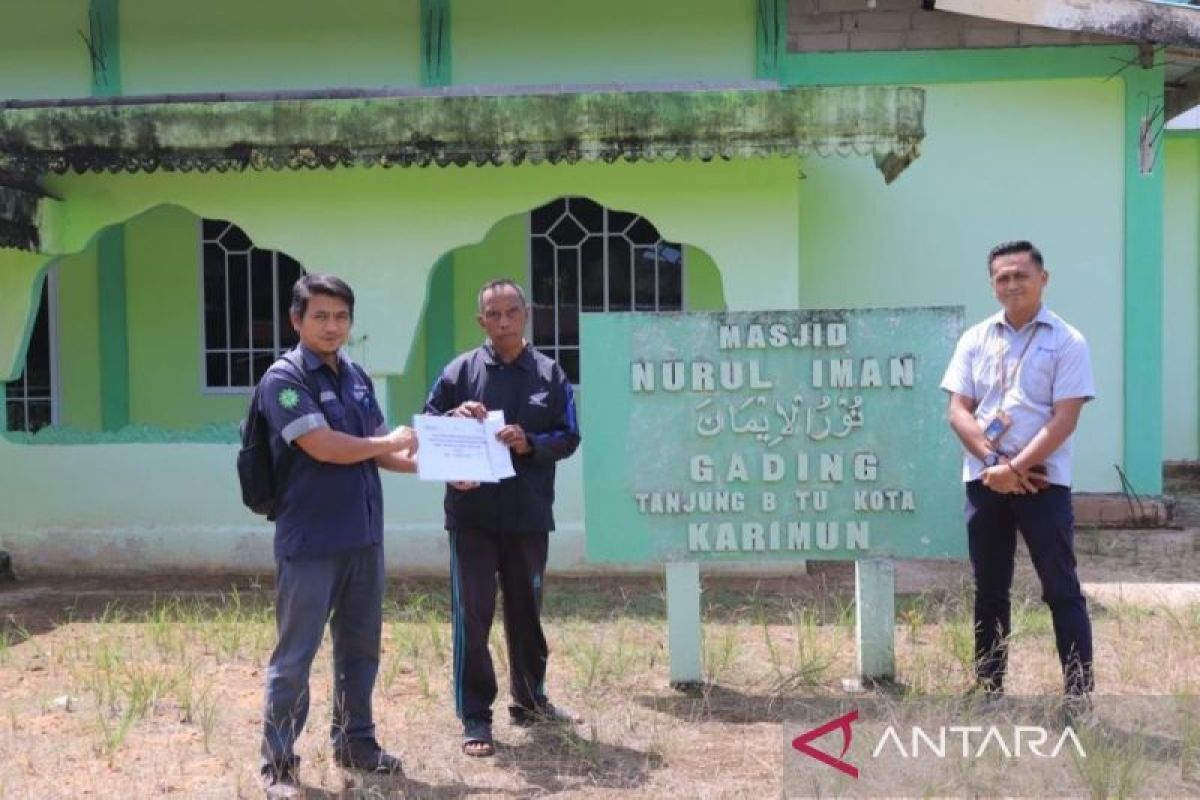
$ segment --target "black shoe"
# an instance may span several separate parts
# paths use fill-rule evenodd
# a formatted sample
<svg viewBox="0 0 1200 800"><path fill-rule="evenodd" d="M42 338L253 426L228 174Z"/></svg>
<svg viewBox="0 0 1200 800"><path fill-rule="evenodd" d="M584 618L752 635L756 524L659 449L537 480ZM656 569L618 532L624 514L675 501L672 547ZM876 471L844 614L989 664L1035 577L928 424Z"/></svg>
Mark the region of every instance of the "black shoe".
<svg viewBox="0 0 1200 800"><path fill-rule="evenodd" d="M336 748L334 754L336 763L343 768L375 774L390 775L404 774L400 759L384 751L374 739L358 739Z"/></svg>
<svg viewBox="0 0 1200 800"><path fill-rule="evenodd" d="M300 797L302 793L301 787L296 778L296 765L292 763L275 764L267 763L260 768L260 782L268 799L273 800L281 800Z"/></svg>
<svg viewBox="0 0 1200 800"><path fill-rule="evenodd" d="M583 721L579 716L566 709L556 706L548 700L532 708L515 705L509 705L510 719L513 725L520 727L528 727L541 723L575 724Z"/></svg>

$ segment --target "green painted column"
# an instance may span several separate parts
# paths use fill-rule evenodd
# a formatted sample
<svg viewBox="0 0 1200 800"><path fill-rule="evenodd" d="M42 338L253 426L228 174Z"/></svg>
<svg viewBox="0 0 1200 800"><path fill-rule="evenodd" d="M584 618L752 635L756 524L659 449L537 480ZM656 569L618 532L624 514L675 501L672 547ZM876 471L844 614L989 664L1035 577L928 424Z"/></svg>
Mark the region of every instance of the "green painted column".
<svg viewBox="0 0 1200 800"><path fill-rule="evenodd" d="M98 274L100 379L101 401L101 426L106 431L118 430L130 423L130 399L124 226L115 226L102 231L97 240L97 264Z"/></svg>
<svg viewBox="0 0 1200 800"><path fill-rule="evenodd" d="M454 274L454 253L447 253L437 263L431 273L425 313L426 387L431 387L443 369L455 355Z"/></svg>
<svg viewBox="0 0 1200 800"><path fill-rule="evenodd" d="M1164 190L1162 149L1164 118L1164 73L1161 51L1150 68L1129 67L1122 74L1125 86L1125 235L1124 258L1124 469L1135 490L1143 495L1162 493L1163 423L1163 270Z"/></svg>
<svg viewBox="0 0 1200 800"><path fill-rule="evenodd" d="M423 86L449 86L452 82L451 44L450 25L450 0L421 0L421 78Z"/></svg>
<svg viewBox="0 0 1200 800"><path fill-rule="evenodd" d="M124 226L115 226L104 230L96 239L97 257L98 304L101 410L101 427L107 431L117 430L130 424L130 392L128 346L126 270ZM92 69L92 92L94 97L114 97L121 95L119 0L91 0L89 7L88 43Z"/></svg>
<svg viewBox="0 0 1200 800"><path fill-rule="evenodd" d="M90 0L89 11L87 45L90 53L92 68L92 94L96 97L113 97L121 95L119 0Z"/></svg>
<svg viewBox="0 0 1200 800"><path fill-rule="evenodd" d="M759 79L778 80L780 72L781 55L786 47L787 29L787 17L786 0L755 0L756 4L755 26L756 30L756 75Z"/></svg>

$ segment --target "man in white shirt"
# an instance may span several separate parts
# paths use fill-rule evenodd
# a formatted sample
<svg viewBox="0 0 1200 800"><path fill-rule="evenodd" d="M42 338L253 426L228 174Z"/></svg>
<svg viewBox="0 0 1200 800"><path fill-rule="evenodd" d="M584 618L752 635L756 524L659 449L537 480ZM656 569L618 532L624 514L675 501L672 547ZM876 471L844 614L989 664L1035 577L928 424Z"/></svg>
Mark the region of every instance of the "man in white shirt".
<svg viewBox="0 0 1200 800"><path fill-rule="evenodd" d="M1002 310L963 333L940 386L950 394L949 423L966 450L963 473L966 491L966 519L975 586L975 631L976 689L993 698L1003 694L1010 626L1010 591L1013 578L1017 529L1021 530L1042 586L1044 601L1050 606L1067 699L1085 701L1093 686L1091 625L1076 571L1071 490L1072 437L1083 405L1095 395L1089 351L1084 337L1041 303L1048 278L1040 251L1028 241L1001 243L988 256L989 279Z"/></svg>

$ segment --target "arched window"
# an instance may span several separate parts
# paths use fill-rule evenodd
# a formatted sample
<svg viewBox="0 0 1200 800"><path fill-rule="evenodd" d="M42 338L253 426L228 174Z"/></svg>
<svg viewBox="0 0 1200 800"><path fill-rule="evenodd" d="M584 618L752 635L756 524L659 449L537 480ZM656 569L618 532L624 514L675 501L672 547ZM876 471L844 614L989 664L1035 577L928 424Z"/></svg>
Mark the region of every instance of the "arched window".
<svg viewBox="0 0 1200 800"><path fill-rule="evenodd" d="M54 334L52 322L53 310L51 306L54 297L53 286L53 273L49 273L44 281L21 376L5 385L6 430L32 433L54 423L53 339Z"/></svg>
<svg viewBox="0 0 1200 800"><path fill-rule="evenodd" d="M305 273L300 264L285 254L256 247L239 227L226 220L202 220L202 249L205 385L208 389L244 391L253 387L277 357L297 343L297 337L290 323L288 312L294 282Z"/></svg>
<svg viewBox="0 0 1200 800"><path fill-rule="evenodd" d="M683 248L678 244L663 241L656 228L648 220L636 214L610 210L584 197L568 197L555 200L530 213L530 283L532 311L532 337L534 346L559 362L574 384L579 382L579 312L584 311L641 311L648 312L681 310L683 305Z"/></svg>

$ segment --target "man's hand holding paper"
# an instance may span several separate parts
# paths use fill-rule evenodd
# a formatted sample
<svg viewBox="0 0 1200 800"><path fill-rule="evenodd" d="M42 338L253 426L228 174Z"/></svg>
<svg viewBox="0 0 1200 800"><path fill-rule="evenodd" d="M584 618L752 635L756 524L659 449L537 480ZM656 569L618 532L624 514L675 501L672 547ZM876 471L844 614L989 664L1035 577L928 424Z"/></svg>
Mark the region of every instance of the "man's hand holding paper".
<svg viewBox="0 0 1200 800"><path fill-rule="evenodd" d="M461 491L470 488L467 483L493 483L515 475L508 444L500 440L501 431L509 431L505 438L511 440L515 437L509 429L516 428L522 441L528 444L519 426L505 426L503 411L488 412L481 403L463 403L448 416L420 415L414 416L414 427L423 446L418 466L418 477L423 480L449 482Z"/></svg>

